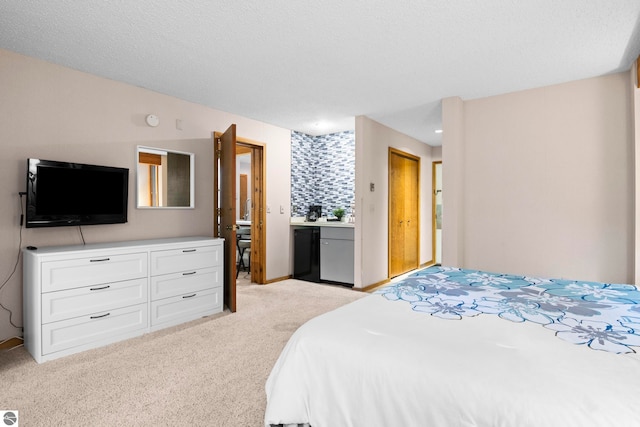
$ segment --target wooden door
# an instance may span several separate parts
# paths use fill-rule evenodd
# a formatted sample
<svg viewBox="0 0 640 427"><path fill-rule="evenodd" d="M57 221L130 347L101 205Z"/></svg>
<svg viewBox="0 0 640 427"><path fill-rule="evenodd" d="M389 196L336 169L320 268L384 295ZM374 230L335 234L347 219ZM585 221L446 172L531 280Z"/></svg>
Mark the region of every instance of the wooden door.
<svg viewBox="0 0 640 427"><path fill-rule="evenodd" d="M419 267L419 196L420 158L398 150L389 148L389 208L388 239L389 243L388 264L388 273L390 278L394 277Z"/></svg>
<svg viewBox="0 0 640 427"><path fill-rule="evenodd" d="M215 190L214 203L219 207L216 211L214 229L214 235L224 238L224 303L232 313L236 311L236 206L236 125L232 124L223 134L214 133L216 152L219 162L219 167L214 167L214 181L220 180L215 183L214 190L219 188L219 195ZM218 166L218 161L214 161L214 165Z"/></svg>

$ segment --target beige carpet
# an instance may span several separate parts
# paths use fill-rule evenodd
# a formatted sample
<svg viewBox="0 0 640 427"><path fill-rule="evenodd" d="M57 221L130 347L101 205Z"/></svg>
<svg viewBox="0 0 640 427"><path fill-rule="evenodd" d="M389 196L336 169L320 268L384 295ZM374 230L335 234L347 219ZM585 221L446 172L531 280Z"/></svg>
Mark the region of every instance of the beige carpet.
<svg viewBox="0 0 640 427"><path fill-rule="evenodd" d="M267 285L239 284L237 294L237 313L228 312L112 345L48 362L38 365L22 347L0 353L0 410L19 410L20 426L172 426L177 425L200 426L262 426L266 402L264 384L275 361L289 337L306 320L367 295L342 287L289 280Z"/></svg>

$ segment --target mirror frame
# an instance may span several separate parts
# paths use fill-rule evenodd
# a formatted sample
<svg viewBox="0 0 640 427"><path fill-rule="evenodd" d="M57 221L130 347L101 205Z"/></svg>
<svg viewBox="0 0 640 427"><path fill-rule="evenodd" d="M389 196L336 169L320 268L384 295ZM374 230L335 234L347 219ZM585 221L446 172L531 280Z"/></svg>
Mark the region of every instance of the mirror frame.
<svg viewBox="0 0 640 427"><path fill-rule="evenodd" d="M136 209L195 209L195 154L193 153L180 151L178 150L153 147L138 145L136 148L135 158L136 170L136 178L135 182L136 188ZM154 153L160 154L169 153L180 154L189 156L190 162L190 175L189 179L190 195L190 206L141 206L140 201L139 182L140 178L139 169L139 157L141 152Z"/></svg>

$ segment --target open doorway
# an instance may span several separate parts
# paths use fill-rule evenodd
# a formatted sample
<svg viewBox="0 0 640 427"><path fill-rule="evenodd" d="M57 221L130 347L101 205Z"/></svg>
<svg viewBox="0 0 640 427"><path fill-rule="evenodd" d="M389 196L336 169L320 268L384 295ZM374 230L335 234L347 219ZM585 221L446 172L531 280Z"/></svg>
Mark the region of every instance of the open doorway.
<svg viewBox="0 0 640 427"><path fill-rule="evenodd" d="M251 283L265 284L266 247L265 240L266 229L265 216L266 198L265 194L266 182L265 178L266 174L264 144L236 137L236 125L232 124L224 133L214 132L213 138L215 146L214 169L214 204L215 210L213 228L213 236L225 238L224 281L224 304L232 312L236 312L236 289L237 271L240 266L240 240L243 234L236 232L240 226L240 221L249 229L250 239L244 236L244 240L250 240L249 246L244 249L248 252L248 266ZM236 169L237 163L236 152L240 146L250 150L250 173L247 173L246 209L244 213L249 219L239 219L237 207L239 203L237 187L240 179Z"/></svg>
<svg viewBox="0 0 640 427"><path fill-rule="evenodd" d="M434 161L432 164L432 205L433 209L432 222L433 254L435 262L435 265L441 265L442 261L442 161Z"/></svg>
<svg viewBox="0 0 640 427"><path fill-rule="evenodd" d="M243 138L237 138L236 147L236 153L237 219L238 231L244 229L248 231L241 235L244 244L238 248L238 278L248 279L253 283L262 284L266 283L265 274L266 254L265 234L265 217L266 207L265 187L264 144Z"/></svg>

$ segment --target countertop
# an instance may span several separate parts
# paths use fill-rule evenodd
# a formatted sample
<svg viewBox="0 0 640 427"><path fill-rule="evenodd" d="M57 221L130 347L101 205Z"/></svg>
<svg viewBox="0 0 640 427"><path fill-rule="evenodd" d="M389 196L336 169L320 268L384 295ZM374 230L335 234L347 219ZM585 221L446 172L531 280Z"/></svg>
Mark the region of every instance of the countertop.
<svg viewBox="0 0 640 427"><path fill-rule="evenodd" d="M355 224L353 222L339 221L332 221L320 220L312 222L310 221L305 221L304 218L291 218L290 223L291 226L305 226L328 227L335 227L350 228L354 228Z"/></svg>

